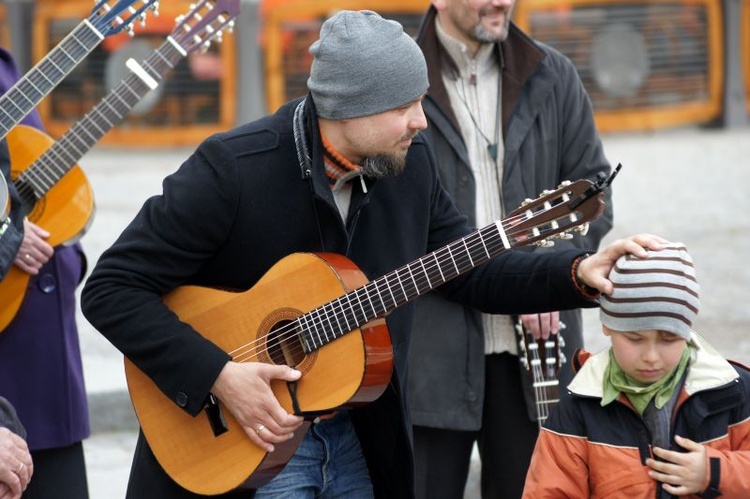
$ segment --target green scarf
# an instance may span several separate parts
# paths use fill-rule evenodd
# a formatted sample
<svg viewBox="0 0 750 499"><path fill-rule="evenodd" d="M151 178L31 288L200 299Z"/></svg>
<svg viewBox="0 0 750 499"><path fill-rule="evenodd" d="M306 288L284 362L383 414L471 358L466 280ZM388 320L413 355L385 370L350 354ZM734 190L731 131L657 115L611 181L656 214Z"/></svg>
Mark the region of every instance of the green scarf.
<svg viewBox="0 0 750 499"><path fill-rule="evenodd" d="M609 363L604 374L603 385L603 394L601 406L605 406L618 398L621 393L625 394L641 416L651 400L655 399L655 408L660 409L667 403L681 379L688 365L691 355L691 349L687 342L680 361L671 372L660 380L650 384L644 384L637 381L626 374L617 363L610 347Z"/></svg>

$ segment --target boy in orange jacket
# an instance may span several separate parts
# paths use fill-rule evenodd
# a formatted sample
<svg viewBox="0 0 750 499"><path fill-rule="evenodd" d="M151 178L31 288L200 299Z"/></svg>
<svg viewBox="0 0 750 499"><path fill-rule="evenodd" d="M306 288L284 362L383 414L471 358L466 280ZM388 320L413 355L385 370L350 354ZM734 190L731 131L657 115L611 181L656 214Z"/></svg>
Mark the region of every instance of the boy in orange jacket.
<svg viewBox="0 0 750 499"><path fill-rule="evenodd" d="M579 350L572 363L577 373L557 407L546 421L536 445L525 483L524 498L666 498L680 496L711 498L721 496L731 498L750 497L750 372L744 367L728 362L690 328L699 308L698 286L692 261L683 244L673 243L663 250L650 252L648 259L638 259L627 255L620 258L609 276L615 287L612 295L602 295L600 314L603 331L611 340L611 348L594 355Z"/></svg>

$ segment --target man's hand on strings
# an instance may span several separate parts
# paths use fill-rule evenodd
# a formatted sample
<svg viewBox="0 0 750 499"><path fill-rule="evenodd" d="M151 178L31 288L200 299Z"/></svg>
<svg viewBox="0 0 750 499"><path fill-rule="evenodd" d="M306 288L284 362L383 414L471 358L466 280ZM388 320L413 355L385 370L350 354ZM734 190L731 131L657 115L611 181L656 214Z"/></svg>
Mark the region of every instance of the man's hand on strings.
<svg viewBox="0 0 750 499"><path fill-rule="evenodd" d="M251 440L268 452L273 452L275 444L284 442L292 438L295 430L304 422L302 417L287 413L275 396L270 386L271 380L295 381L301 377L301 372L290 367L257 362L228 362L220 373L213 387L212 391L232 414Z"/></svg>

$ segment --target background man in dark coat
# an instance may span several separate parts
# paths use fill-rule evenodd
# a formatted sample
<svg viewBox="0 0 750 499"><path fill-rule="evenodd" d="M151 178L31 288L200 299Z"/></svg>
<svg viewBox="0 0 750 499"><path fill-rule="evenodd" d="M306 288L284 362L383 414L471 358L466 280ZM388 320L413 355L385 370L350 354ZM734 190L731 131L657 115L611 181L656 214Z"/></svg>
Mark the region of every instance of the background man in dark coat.
<svg viewBox="0 0 750 499"><path fill-rule="evenodd" d="M554 189L564 180L592 179L611 170L594 123L592 106L572 63L554 49L533 41L509 21L516 1L433 0L416 38L427 59L430 87L423 104L429 125L425 132L433 149L443 185L472 225L482 226L516 209L527 198L533 198L546 189ZM418 497L463 498L475 440L482 460L481 486L483 498L511 499L521 497L525 474L538 433L535 393L531 388L531 375L519 363L514 317L485 315L446 300L434 292L417 302L410 356L409 400L414 426ZM563 352L569 360L576 349L582 347L582 319L580 309L525 315L520 318L538 336L557 332L559 322L565 323ZM608 202L605 212L584 237L578 233L571 240L557 240L552 248L532 248L536 253L575 248L594 252L612 225L612 205ZM561 372L561 388L569 381L570 366L565 364Z"/></svg>

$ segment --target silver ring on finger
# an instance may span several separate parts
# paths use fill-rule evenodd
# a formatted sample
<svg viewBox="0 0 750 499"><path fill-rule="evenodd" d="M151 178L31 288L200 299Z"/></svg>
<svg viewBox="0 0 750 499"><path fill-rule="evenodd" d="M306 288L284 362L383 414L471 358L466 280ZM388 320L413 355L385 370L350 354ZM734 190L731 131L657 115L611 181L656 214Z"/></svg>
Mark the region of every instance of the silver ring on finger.
<svg viewBox="0 0 750 499"><path fill-rule="evenodd" d="M26 261L30 261L31 259L31 255L28 253L27 252L24 256L24 257Z"/></svg>
<svg viewBox="0 0 750 499"><path fill-rule="evenodd" d="M256 430L256 432L258 435L262 434L260 433L266 429L266 427L262 424L260 424Z"/></svg>
<svg viewBox="0 0 750 499"><path fill-rule="evenodd" d="M25 466L23 462L19 462L19 466L18 467L15 471L16 474L19 474L25 467Z"/></svg>

